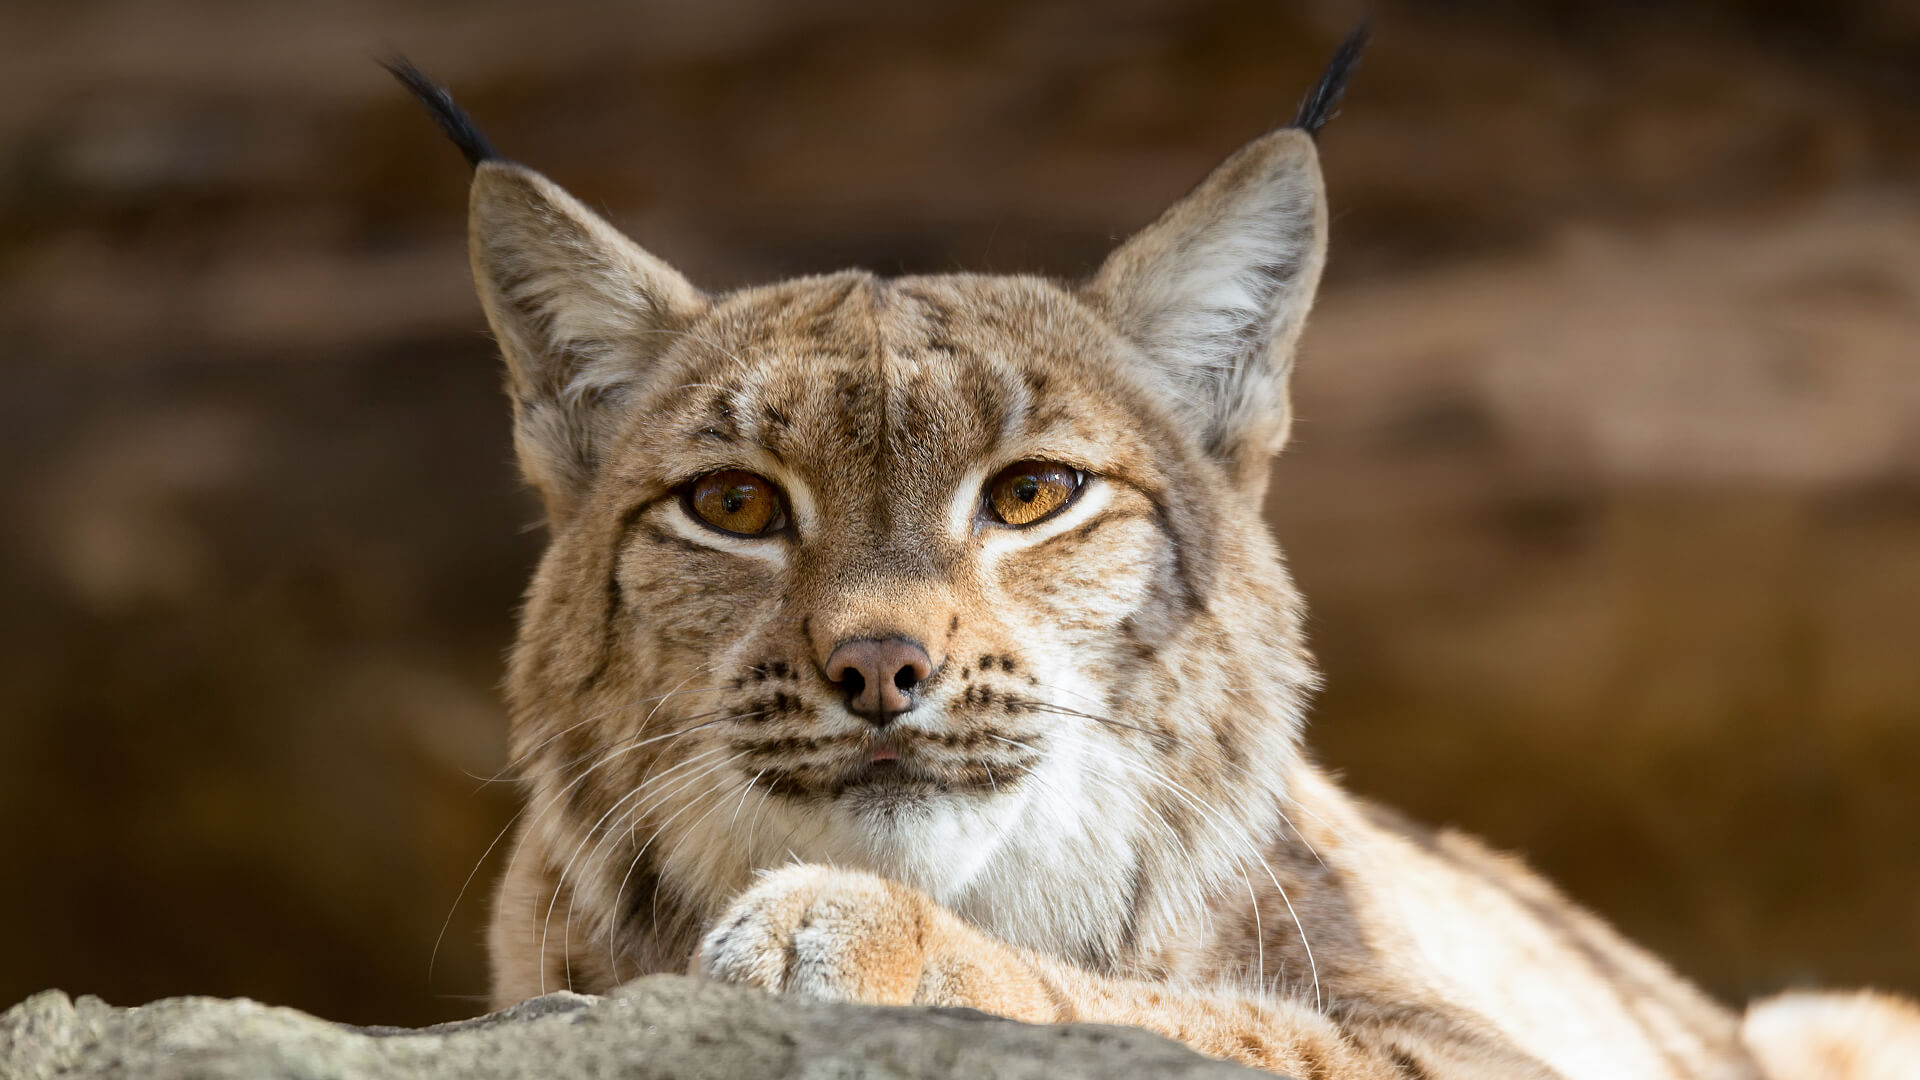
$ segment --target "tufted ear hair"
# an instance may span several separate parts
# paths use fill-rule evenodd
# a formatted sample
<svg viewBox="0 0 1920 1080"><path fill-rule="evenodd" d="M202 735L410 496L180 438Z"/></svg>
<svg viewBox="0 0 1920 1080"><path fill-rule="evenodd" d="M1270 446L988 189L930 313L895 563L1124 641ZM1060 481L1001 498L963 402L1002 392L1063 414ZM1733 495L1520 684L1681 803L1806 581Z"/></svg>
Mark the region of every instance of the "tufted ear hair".
<svg viewBox="0 0 1920 1080"><path fill-rule="evenodd" d="M590 482L609 441L657 359L681 331L706 311L710 302L672 267L648 253L544 176L500 157L484 134L447 93L402 57L381 62L417 99L475 169L470 192L470 256L478 294L505 358L517 453L525 476L542 496L552 522L567 518Z"/></svg>
<svg viewBox="0 0 1920 1080"><path fill-rule="evenodd" d="M1326 252L1327 214L1324 186L1313 136L1330 118L1368 34L1364 25L1349 35L1291 127L1277 130L1243 147L1157 220L1114 251L1082 293L1139 348L1151 379L1194 420L1207 450L1226 467L1239 485L1257 494L1265 488L1269 458L1285 443L1291 419L1287 385L1296 345L1316 292Z"/></svg>
<svg viewBox="0 0 1920 1080"><path fill-rule="evenodd" d="M589 484L627 406L637 399L655 361L709 306L709 301L672 267L645 251L544 176L520 166L495 160L479 163L472 182L469 224L470 256L478 294L505 359L514 414L515 445L524 474L542 495L552 520L566 518Z"/></svg>

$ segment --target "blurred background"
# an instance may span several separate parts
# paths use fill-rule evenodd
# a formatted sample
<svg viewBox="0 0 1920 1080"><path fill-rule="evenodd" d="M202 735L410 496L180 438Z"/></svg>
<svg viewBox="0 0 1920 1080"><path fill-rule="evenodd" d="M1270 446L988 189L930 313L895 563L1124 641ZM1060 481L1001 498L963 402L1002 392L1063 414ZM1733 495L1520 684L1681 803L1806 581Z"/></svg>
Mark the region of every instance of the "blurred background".
<svg viewBox="0 0 1920 1080"><path fill-rule="evenodd" d="M541 168L710 288L837 268L1084 272L1243 141L1289 116L1358 7L1300 0L947 3L571 0L555 3L21 0L0 17L0 919L0 1006L49 985L129 1004L182 993L252 996L345 1020L413 1024L474 1013L486 990L481 933L498 853L455 900L514 805L504 784L498 682L518 594L542 543L536 503L516 485L499 375L465 269L463 163L371 58L402 50L453 89L509 155ZM1298 372L1296 442L1277 467L1269 512L1314 609L1313 636L1330 679L1311 736L1356 788L1521 853L1724 998L1812 983L1920 988L1920 5L1893 0L1381 1L1375 45L1323 147L1335 211L1334 257Z"/></svg>

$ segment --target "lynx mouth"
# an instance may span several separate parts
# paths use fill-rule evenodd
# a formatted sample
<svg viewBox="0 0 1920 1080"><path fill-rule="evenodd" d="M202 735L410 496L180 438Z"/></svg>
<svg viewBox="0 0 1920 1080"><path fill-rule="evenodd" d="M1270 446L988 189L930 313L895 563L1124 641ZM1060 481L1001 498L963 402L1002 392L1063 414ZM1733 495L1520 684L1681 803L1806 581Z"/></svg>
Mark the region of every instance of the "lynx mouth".
<svg viewBox="0 0 1920 1080"><path fill-rule="evenodd" d="M923 769L905 762L897 752L882 756L886 751L875 752L870 760L845 772L840 779L839 786L843 792L862 791L904 792L912 790L924 790L928 793L937 793L947 786Z"/></svg>
<svg viewBox="0 0 1920 1080"><path fill-rule="evenodd" d="M876 738L852 759L837 769L832 781L835 795L851 794L868 795L938 795L952 791L948 771L928 760L923 748L916 748L912 742L883 736Z"/></svg>
<svg viewBox="0 0 1920 1080"><path fill-rule="evenodd" d="M777 797L810 802L849 800L864 802L882 800L891 803L958 796L989 795L1005 791L1027 771L1029 764L988 764L977 761L939 763L927 761L909 746L878 744L837 766L816 766L772 771L767 778L770 792Z"/></svg>

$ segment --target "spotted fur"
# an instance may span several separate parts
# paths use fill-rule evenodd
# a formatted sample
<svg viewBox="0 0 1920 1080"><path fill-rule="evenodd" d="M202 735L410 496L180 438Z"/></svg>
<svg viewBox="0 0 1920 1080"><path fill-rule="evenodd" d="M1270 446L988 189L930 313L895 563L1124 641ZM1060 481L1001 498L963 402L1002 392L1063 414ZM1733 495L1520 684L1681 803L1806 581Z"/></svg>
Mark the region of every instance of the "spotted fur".
<svg viewBox="0 0 1920 1080"><path fill-rule="evenodd" d="M1031 1021L1140 1024L1219 1056L1302 1077L1761 1078L1738 1020L1513 861L1461 836L1421 829L1346 794L1302 756L1299 732L1316 677L1302 637L1302 604L1259 514L1269 459L1288 434L1287 376L1324 259L1328 215L1310 133L1288 128L1255 140L1077 286L1029 277L825 275L710 297L534 171L481 155L472 184L472 256L479 292L506 359L520 461L547 506L552 539L529 590L508 679L512 763L528 798L497 898L491 940L497 1004L560 988L598 991L642 973L680 970L825 999L971 1006ZM1863 1066L1910 1016L1870 1001L1825 1027L1819 1009L1763 1010L1751 1035L1770 1061L1836 1062L1825 1075L1892 1076ZM910 710L883 730L852 712L825 670L837 642L908 638L932 663ZM696 520L680 493L694 477L725 468L760 473L786 492L790 524L761 539L722 534ZM1064 510L1025 529L998 525L983 509L982 488L1003 466L1032 458L1065 464L1090 478ZM429 102L452 131L478 134L443 95ZM1324 123L1340 78L1309 112Z"/></svg>

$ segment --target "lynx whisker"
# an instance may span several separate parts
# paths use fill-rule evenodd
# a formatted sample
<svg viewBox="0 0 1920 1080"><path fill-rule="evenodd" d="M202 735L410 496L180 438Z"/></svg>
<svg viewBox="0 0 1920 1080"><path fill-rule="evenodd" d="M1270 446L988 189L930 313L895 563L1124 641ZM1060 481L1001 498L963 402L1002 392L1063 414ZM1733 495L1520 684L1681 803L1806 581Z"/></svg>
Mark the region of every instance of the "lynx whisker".
<svg viewBox="0 0 1920 1080"><path fill-rule="evenodd" d="M574 788L585 781L589 775L624 755L656 742L673 739L731 719L723 715L717 718L704 720L673 731L633 741L602 754L597 762L557 790L545 801L530 819L518 838L502 876L510 875L530 835Z"/></svg>
<svg viewBox="0 0 1920 1080"><path fill-rule="evenodd" d="M1228 837L1235 839L1246 849L1248 856L1264 870L1293 920L1312 973L1317 1009L1323 1004L1317 965L1304 927L1284 887L1243 826L1236 826L1210 804L1188 789L1151 768L1110 755L1108 759L1125 767L1138 766L1138 775L1171 791L1191 808L1214 821ZM1264 980L1264 951L1257 896L1253 906L1256 927L1256 941L1260 946L1260 972Z"/></svg>
<svg viewBox="0 0 1920 1080"><path fill-rule="evenodd" d="M508 779L509 771L527 762L535 753L578 728L603 720L624 708L632 708L678 696L719 691L727 689L724 684L683 690L677 689L666 694L638 699L582 718L553 733L517 754L510 757L508 762L491 777L472 777L481 782L481 787Z"/></svg>
<svg viewBox="0 0 1920 1080"><path fill-rule="evenodd" d="M617 801L584 833L563 867L557 880L542 923L540 956L544 959L552 918L560 893L565 890L566 881L581 852L593 838L608 818L630 799L647 791L644 786L637 785ZM662 774L663 777L725 750L721 747L715 747L689 757ZM617 835L620 830L616 827L603 836L600 844L604 843L607 836ZM565 933L569 949L571 933ZM569 989L571 989L571 972L569 967ZM708 770L695 773L696 778ZM569 924L572 900L570 896ZM544 965L542 974L544 990Z"/></svg>
<svg viewBox="0 0 1920 1080"><path fill-rule="evenodd" d="M1152 739L1167 739L1179 743L1185 742L1173 733L1155 729L1037 699L1013 698L1012 702L1022 708L1044 713L1081 718L1112 728L1132 731L1147 735Z"/></svg>
<svg viewBox="0 0 1920 1080"><path fill-rule="evenodd" d="M770 767L762 769L752 777L742 791L740 799L729 825L730 830L737 825L739 815L744 808L746 798L760 778L764 776Z"/></svg>
<svg viewBox="0 0 1920 1080"><path fill-rule="evenodd" d="M682 691L685 683L691 681L697 676L712 669L717 664L710 662L698 666L670 690L667 694L662 695L654 702L654 706L642 720L637 730L644 731L653 718L664 705L666 701L684 692L691 693L708 692L704 690ZM710 689L718 690L725 688L718 686ZM646 701L632 703L637 706Z"/></svg>
<svg viewBox="0 0 1920 1080"><path fill-rule="evenodd" d="M1186 869L1188 886L1184 891L1193 891L1205 878L1196 857L1158 808L1148 804L1147 809L1158 823ZM1027 775L1024 782L1032 783L1056 805L1064 808L1061 813L1070 813L1074 804L1042 770L1035 770ZM1091 780L1121 796L1125 802L1138 802L1128 796L1137 796L1137 792L1129 790L1117 778L1094 770L1083 775L1083 779ZM1012 737L990 734L990 738L1034 752L1038 750L1031 744ZM1199 905L1210 933L1214 923L1211 908Z"/></svg>
<svg viewBox="0 0 1920 1080"><path fill-rule="evenodd" d="M1079 717L1111 727L1121 727L1143 732L1155 739L1170 739L1180 746L1187 744L1174 733L1144 728L1087 712L1049 705L1043 702L1029 702L1022 700L1022 706L1032 708L1036 711ZM1324 866L1324 861L1311 843L1292 821L1283 805L1279 809L1282 818L1309 853ZM1257 780L1245 764L1221 760L1218 765L1236 771L1248 779ZM1339 832L1315 815L1317 819L1339 838ZM1071 693L1074 692L1061 687L1048 687Z"/></svg>
<svg viewBox="0 0 1920 1080"><path fill-rule="evenodd" d="M473 880L492 852L512 828L515 823L525 814L528 807L524 804L496 834L482 854L476 861L464 880L451 905L431 951L429 964L428 975L430 980L437 960L437 953L450 926L451 920L466 892L471 886ZM570 726L554 736L542 741L541 746L585 723L589 722L593 718L589 718ZM563 788L560 794L556 795L556 799L564 795L567 789ZM519 845L516 843L515 856L517 856ZM584 778L583 774L575 783ZM536 821L540 815L536 815Z"/></svg>
<svg viewBox="0 0 1920 1080"><path fill-rule="evenodd" d="M703 800L723 790L725 783L723 779L691 799L659 825L635 853L615 890L603 921L602 934L608 941L610 965L617 971L617 958L614 952L614 932L622 910L621 899L634 871L648 848L661 832L683 813ZM649 813L661 806L670 798L699 780L725 769L746 755L736 753L688 778L670 793L664 793L643 811L636 811L636 817L643 813ZM724 800L720 800L694 823L696 825L715 809L724 804ZM617 827L608 834L615 835L621 830ZM572 915L570 899L569 922Z"/></svg>
<svg viewBox="0 0 1920 1080"><path fill-rule="evenodd" d="M437 960L437 954L460 903L481 868L494 849L526 811L526 806L522 805L496 834L466 876L451 905L435 940L430 956L427 977L430 985Z"/></svg>
<svg viewBox="0 0 1920 1080"><path fill-rule="evenodd" d="M553 898L548 907L546 919L549 924L555 905L573 865L580 853L595 836L601 833L602 826L631 800L646 793L648 789L644 777L641 782L630 787L627 793L610 805L593 824L581 832L580 839L562 869L553 891ZM724 748L717 746L685 758L667 770L662 776L666 776L724 752Z"/></svg>

